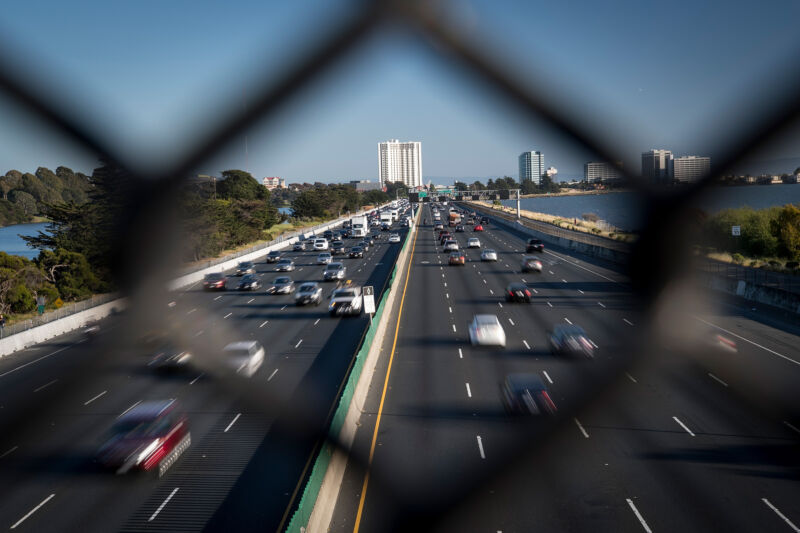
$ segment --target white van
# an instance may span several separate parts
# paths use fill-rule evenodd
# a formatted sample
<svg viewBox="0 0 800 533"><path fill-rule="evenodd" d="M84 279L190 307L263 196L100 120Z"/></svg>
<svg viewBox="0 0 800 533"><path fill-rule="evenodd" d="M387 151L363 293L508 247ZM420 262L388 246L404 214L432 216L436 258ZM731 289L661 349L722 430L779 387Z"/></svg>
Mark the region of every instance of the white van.
<svg viewBox="0 0 800 533"><path fill-rule="evenodd" d="M328 243L327 239L323 238L319 238L314 241L314 250L318 251L321 250L328 250Z"/></svg>

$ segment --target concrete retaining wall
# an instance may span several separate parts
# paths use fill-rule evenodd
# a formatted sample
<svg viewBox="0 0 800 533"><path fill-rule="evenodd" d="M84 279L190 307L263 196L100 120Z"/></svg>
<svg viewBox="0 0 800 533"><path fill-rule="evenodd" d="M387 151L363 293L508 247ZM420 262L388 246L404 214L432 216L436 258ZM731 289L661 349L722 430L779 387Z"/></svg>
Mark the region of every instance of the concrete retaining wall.
<svg viewBox="0 0 800 533"><path fill-rule="evenodd" d="M795 313L800 314L800 295L774 288L758 285L744 281L710 275L706 284L713 290L718 291L745 298L747 300L760 303L789 311Z"/></svg>

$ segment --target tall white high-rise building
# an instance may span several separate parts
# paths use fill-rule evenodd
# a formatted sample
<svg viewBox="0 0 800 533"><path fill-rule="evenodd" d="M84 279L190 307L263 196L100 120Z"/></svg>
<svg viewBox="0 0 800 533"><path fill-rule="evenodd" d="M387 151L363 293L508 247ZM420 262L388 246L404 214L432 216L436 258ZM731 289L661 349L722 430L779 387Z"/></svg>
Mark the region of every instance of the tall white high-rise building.
<svg viewBox="0 0 800 533"><path fill-rule="evenodd" d="M384 142L378 143L379 182L383 188L387 182L402 182L408 187L422 187L421 142L412 141L403 143L395 139Z"/></svg>
<svg viewBox="0 0 800 533"><path fill-rule="evenodd" d="M647 152L642 153L642 176L656 183L671 183L674 175L674 159L671 150L658 150L654 149Z"/></svg>
<svg viewBox="0 0 800 533"><path fill-rule="evenodd" d="M525 180L529 180L540 186L542 176L545 174L544 157L542 153L538 151L530 151L521 153L518 159L519 165L519 179L521 185Z"/></svg>
<svg viewBox="0 0 800 533"><path fill-rule="evenodd" d="M683 156L674 159L674 181L687 183L695 181L709 173L710 169L710 157L688 156Z"/></svg>
<svg viewBox="0 0 800 533"><path fill-rule="evenodd" d="M623 163L619 162L616 165L605 162L588 162L584 164L584 180L591 183L606 181L621 179L621 174L620 169Z"/></svg>

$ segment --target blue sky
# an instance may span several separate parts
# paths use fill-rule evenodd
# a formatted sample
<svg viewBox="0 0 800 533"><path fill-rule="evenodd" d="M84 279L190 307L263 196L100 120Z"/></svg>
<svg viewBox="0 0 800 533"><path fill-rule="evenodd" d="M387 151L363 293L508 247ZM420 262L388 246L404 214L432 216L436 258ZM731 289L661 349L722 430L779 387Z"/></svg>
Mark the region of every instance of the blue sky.
<svg viewBox="0 0 800 533"><path fill-rule="evenodd" d="M585 121L592 130L620 147L620 157L638 171L638 153L649 148L667 148L678 154L712 155L783 88L781 71L800 50L800 35L794 25L800 17L800 3L774 0L768 7L742 2L590 2L548 3L463 0L449 4L456 10L451 22L466 31L479 47L525 83L543 85L551 102ZM244 107L260 82L272 79L337 20L354 12L358 3L309 0L286 2L195 2L170 0L127 2L88 1L79 3L28 1L4 6L0 22L5 61L13 61L42 93L59 95L68 111L82 117L133 164L145 169L175 159L228 110ZM538 148L563 177L580 176L583 163L595 157L579 151L544 123L525 121L516 110L424 47L416 34L386 31L286 107L269 125L258 124L196 170L200 173L217 173L228 168L243 168L258 176L283 176L289 181L377 179L376 143L391 138L422 141L424 176L483 177L517 173L516 158L521 151ZM97 158L57 137L0 95L0 172L64 165L89 173ZM794 136L773 147L768 156L800 156Z"/></svg>

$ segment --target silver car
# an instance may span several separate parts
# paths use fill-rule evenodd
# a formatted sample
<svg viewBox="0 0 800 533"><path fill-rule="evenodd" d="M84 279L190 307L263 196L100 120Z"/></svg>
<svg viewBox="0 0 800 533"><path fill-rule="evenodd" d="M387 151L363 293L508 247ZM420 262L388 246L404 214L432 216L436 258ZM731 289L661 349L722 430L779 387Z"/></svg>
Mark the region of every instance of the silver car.
<svg viewBox="0 0 800 533"><path fill-rule="evenodd" d="M290 259L281 259L276 265L276 271L283 272L289 272L295 270L295 266L294 262Z"/></svg>
<svg viewBox="0 0 800 533"><path fill-rule="evenodd" d="M453 240L447 240L444 245L444 251L458 251L459 247L457 241Z"/></svg>
<svg viewBox="0 0 800 533"><path fill-rule="evenodd" d="M295 302L297 306L313 303L318 306L321 302L322 298L322 288L315 282L302 283L295 294Z"/></svg>
<svg viewBox="0 0 800 533"><path fill-rule="evenodd" d="M480 242L478 238L469 238L467 244L468 248L480 248L481 246Z"/></svg>
<svg viewBox="0 0 800 533"><path fill-rule="evenodd" d="M497 253L495 250L491 249L486 249L482 251L481 256L481 261L497 261L498 259Z"/></svg>
<svg viewBox="0 0 800 533"><path fill-rule="evenodd" d="M497 315L481 315L475 315L469 326L469 332L470 340L472 345L506 347L506 335Z"/></svg>
<svg viewBox="0 0 800 533"><path fill-rule="evenodd" d="M290 294L294 292L295 288L293 280L287 276L282 276L275 279L267 290L266 292L270 294Z"/></svg>
<svg viewBox="0 0 800 533"><path fill-rule="evenodd" d="M328 264L332 261L332 257L330 253L326 252L322 253L320 253L317 258L317 264L323 264L327 265Z"/></svg>
<svg viewBox="0 0 800 533"><path fill-rule="evenodd" d="M346 272L346 268L341 262L329 263L323 273L323 280L325 281L340 280L344 279Z"/></svg>
<svg viewBox="0 0 800 533"><path fill-rule="evenodd" d="M244 341L227 344L223 350L226 362L236 373L248 377L252 377L261 366L265 358L265 349L256 341Z"/></svg>

